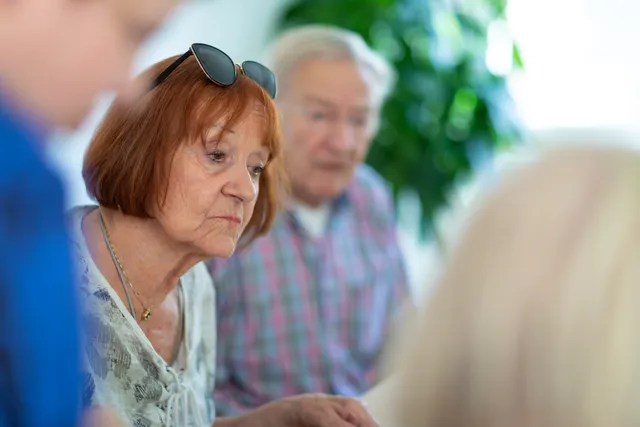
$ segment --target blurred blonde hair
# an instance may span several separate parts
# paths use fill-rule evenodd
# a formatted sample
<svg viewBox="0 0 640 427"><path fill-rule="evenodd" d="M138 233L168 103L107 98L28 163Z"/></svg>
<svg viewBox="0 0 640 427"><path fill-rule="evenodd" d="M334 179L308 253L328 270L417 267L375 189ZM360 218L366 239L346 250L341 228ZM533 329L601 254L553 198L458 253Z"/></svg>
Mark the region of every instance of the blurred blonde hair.
<svg viewBox="0 0 640 427"><path fill-rule="evenodd" d="M408 346L400 360L400 427L627 427L640 426L640 156L628 150L591 147L573 148L545 153L540 160L506 177L482 204L453 253Z"/></svg>

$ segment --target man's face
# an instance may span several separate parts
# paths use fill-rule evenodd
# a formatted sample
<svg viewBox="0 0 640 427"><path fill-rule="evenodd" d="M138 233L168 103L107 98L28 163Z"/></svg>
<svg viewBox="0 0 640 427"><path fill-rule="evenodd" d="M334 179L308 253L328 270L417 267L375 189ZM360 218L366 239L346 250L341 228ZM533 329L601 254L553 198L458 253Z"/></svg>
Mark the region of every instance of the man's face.
<svg viewBox="0 0 640 427"><path fill-rule="evenodd" d="M76 126L92 107L95 96L104 91L122 91L129 83L133 56L138 46L162 21L178 0L20 0L12 1L0 0L0 51L11 62L0 66L0 75L3 82L17 99L53 124L65 126Z"/></svg>
<svg viewBox="0 0 640 427"><path fill-rule="evenodd" d="M372 101L370 91L367 85L367 74L350 60L310 59L299 64L292 72L289 80L285 84L279 104L285 141L285 160L294 195L298 200L313 206L329 201L342 193L352 180L356 168L364 159L375 131L378 109Z"/></svg>

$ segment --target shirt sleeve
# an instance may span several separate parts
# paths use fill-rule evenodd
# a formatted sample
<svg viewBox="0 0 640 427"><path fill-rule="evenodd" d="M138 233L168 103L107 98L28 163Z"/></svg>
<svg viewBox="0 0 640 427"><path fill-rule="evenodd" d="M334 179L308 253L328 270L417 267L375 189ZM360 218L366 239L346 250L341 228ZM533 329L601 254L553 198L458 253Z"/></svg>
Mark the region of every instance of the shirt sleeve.
<svg viewBox="0 0 640 427"><path fill-rule="evenodd" d="M29 426L75 426L80 408L80 374L79 337L76 298L70 254L63 215L62 190L50 180L36 180L39 171L33 170L22 178L19 189L0 185L0 425Z"/></svg>

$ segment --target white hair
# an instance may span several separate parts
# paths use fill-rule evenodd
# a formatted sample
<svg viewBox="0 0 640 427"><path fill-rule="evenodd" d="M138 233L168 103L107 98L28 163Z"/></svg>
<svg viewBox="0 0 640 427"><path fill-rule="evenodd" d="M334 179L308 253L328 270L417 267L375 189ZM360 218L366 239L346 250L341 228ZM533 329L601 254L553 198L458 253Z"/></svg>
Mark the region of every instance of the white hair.
<svg viewBox="0 0 640 427"><path fill-rule="evenodd" d="M372 78L367 81L372 94L372 98L377 105L381 105L393 88L395 81L395 72L391 65L378 53L371 49L360 35L351 31L333 26L315 24L297 27L284 32L271 43L269 58L267 62L275 74L280 86L288 80L293 69L302 62L311 58L342 59L349 59L359 66L371 73Z"/></svg>

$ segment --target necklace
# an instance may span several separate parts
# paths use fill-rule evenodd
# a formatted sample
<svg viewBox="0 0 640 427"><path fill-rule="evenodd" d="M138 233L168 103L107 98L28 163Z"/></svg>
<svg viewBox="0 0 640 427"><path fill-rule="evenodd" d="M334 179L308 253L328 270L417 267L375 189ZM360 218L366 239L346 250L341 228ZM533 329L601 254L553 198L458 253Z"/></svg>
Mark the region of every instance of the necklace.
<svg viewBox="0 0 640 427"><path fill-rule="evenodd" d="M102 233L119 276L124 288L128 301L130 312L135 319L136 315L135 310L132 303L128 289L130 287L143 309L140 319L142 321L148 320L152 314L151 307L146 305L139 294L135 289L132 283L128 278L111 242L110 236L101 211L99 211L100 224Z"/></svg>

